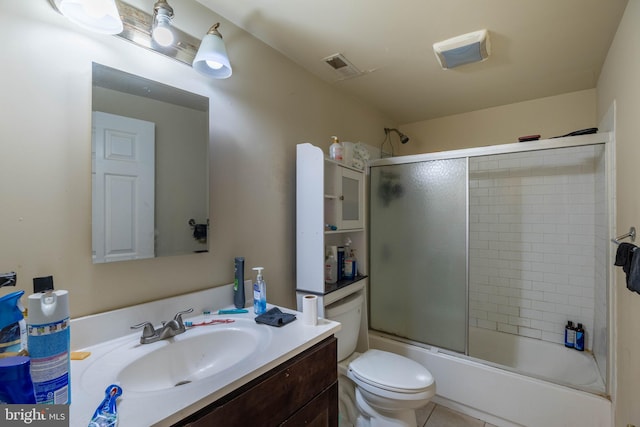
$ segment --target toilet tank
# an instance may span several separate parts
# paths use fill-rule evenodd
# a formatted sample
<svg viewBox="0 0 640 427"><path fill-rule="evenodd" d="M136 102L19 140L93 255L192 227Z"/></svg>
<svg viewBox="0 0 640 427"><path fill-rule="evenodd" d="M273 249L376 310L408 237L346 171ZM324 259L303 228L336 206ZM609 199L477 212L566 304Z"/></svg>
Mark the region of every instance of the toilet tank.
<svg viewBox="0 0 640 427"><path fill-rule="evenodd" d="M335 334L337 341L337 357L338 361L345 359L355 351L360 329L363 301L363 297L362 292L357 292L333 303L325 307L325 317L330 320L336 321L341 323L341 330Z"/></svg>

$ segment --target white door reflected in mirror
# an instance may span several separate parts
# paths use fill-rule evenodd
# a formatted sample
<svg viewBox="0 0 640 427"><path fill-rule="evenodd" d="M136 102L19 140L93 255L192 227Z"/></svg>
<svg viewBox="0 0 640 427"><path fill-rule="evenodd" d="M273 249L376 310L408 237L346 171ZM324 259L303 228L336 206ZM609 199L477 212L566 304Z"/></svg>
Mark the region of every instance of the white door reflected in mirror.
<svg viewBox="0 0 640 427"><path fill-rule="evenodd" d="M93 194L93 220L92 227L93 263L100 263L148 258L155 257L154 243L155 143L155 124L151 122L95 111L93 117L92 149L93 159L92 172Z"/></svg>

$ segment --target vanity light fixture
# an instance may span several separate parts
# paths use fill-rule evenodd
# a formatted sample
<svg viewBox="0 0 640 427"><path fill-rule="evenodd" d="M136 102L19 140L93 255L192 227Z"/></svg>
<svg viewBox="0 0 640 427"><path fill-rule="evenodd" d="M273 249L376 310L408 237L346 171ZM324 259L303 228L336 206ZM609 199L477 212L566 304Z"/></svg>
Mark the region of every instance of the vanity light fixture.
<svg viewBox="0 0 640 427"><path fill-rule="evenodd" d="M216 22L209 30L202 40L198 51L193 62L193 68L197 71L205 75L219 79L228 78L232 73L232 69L228 57L222 36L217 30L220 24Z"/></svg>
<svg viewBox="0 0 640 427"><path fill-rule="evenodd" d="M71 21L84 28L91 31L106 34L117 34L123 31L123 25L115 0L49 0L52 4L60 13Z"/></svg>
<svg viewBox="0 0 640 427"><path fill-rule="evenodd" d="M121 0L48 0L55 9L82 27L101 33L112 34L145 48L179 61L192 67L202 74L218 79L228 78L233 73L223 39L218 30L219 22L212 26L201 41L170 24L174 15L173 8L164 0L155 0L153 16ZM83 21L75 17L87 15Z"/></svg>
<svg viewBox="0 0 640 427"><path fill-rule="evenodd" d="M154 6L154 12L152 34L153 40L163 47L170 46L174 41L174 37L171 26L171 22L174 15L173 8L168 4L166 0L158 0Z"/></svg>

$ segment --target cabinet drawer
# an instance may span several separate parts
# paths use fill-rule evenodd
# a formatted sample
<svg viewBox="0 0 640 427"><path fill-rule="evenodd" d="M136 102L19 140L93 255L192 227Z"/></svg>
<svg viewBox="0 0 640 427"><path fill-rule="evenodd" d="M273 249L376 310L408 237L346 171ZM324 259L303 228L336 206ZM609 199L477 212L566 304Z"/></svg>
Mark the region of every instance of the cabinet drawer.
<svg viewBox="0 0 640 427"><path fill-rule="evenodd" d="M310 402L337 381L337 349L335 337L330 337L261 376L178 423L176 425L197 427L206 426L222 426L226 427L243 426L275 426L283 423L291 416ZM337 420L337 399L333 403Z"/></svg>
<svg viewBox="0 0 640 427"><path fill-rule="evenodd" d="M332 385L280 425L280 427L298 427L302 426L311 427L338 427L338 384L336 380Z"/></svg>

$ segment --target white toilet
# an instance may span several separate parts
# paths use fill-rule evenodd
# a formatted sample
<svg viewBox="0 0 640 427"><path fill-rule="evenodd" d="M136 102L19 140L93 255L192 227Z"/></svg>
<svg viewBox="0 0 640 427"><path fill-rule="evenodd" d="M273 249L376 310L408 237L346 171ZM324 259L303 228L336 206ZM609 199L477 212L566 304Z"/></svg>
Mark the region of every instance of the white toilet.
<svg viewBox="0 0 640 427"><path fill-rule="evenodd" d="M360 291L325 307L325 317L341 323L342 329L336 334L337 338L341 421L345 420L358 427L417 427L415 410L427 404L435 392L435 382L430 372L420 364L410 359L393 353L377 350L369 350L361 354L355 352L361 321L361 315L364 298ZM353 399L357 407L357 411L353 409Z"/></svg>

